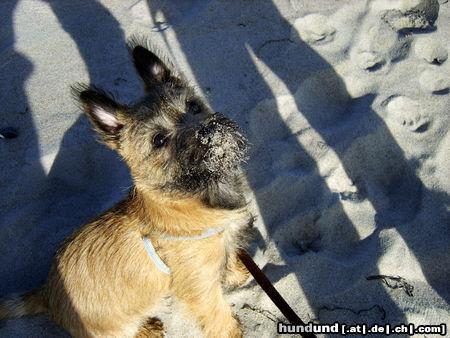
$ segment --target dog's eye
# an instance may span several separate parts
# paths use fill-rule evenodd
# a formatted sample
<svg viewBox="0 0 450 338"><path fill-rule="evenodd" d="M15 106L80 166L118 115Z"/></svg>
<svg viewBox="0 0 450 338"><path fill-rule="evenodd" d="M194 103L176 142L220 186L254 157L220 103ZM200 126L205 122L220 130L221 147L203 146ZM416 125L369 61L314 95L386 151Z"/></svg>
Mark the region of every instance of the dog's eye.
<svg viewBox="0 0 450 338"><path fill-rule="evenodd" d="M155 148L159 148L165 145L167 141L168 138L165 135L157 133L154 137L153 136L152 142Z"/></svg>
<svg viewBox="0 0 450 338"><path fill-rule="evenodd" d="M192 101L188 101L187 104L187 111L192 114L195 115L201 113L201 107L196 103Z"/></svg>

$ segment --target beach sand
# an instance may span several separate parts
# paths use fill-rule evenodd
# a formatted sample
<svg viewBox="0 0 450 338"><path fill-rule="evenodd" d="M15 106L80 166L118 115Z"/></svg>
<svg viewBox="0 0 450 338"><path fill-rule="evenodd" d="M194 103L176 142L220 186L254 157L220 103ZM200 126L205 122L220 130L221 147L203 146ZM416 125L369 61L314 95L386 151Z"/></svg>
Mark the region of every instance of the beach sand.
<svg viewBox="0 0 450 338"><path fill-rule="evenodd" d="M127 169L116 154L97 142L89 122L71 97L69 86L77 82L92 83L115 93L125 104L138 98L143 92L127 52L125 40L134 34L143 35L183 73L215 110L238 121L252 144L247 165L248 196L259 233L248 252L304 322L380 325L450 325L450 247L449 220L450 160L449 107L450 63L448 59L450 28L450 3L444 0L302 1L210 1L114 0L46 1L0 1L0 131L12 127L18 134L17 138L0 139L1 169L0 192L0 295L32 289L44 283L57 245L77 227L124 197L132 183ZM277 337L277 322L288 322L252 278L241 288L226 295L249 337ZM0 337L59 337L68 335L44 315L0 322ZM184 315L175 298L164 300L156 313L164 322L167 337L199 337L200 329Z"/></svg>

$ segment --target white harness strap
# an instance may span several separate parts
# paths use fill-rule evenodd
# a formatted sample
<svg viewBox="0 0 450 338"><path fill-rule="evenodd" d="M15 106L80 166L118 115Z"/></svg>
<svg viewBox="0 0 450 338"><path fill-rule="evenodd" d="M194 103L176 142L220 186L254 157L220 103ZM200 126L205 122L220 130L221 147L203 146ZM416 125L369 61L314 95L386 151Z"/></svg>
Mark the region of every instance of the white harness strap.
<svg viewBox="0 0 450 338"><path fill-rule="evenodd" d="M170 275L171 273L169 268L161 259L156 252L152 243L149 237L144 236L142 239L145 247L150 257L159 269L166 274ZM209 228L205 230L202 234L196 236L188 237L164 236L166 235L160 236L161 239L166 240L174 240L183 241L198 240L210 237L224 231L223 227L219 228Z"/></svg>

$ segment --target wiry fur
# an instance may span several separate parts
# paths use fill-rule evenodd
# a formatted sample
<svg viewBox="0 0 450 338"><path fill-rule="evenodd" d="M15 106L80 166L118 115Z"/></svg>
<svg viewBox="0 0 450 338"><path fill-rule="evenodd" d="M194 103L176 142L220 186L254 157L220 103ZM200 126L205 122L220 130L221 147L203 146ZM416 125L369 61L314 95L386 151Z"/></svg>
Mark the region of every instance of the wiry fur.
<svg viewBox="0 0 450 338"><path fill-rule="evenodd" d="M163 295L171 294L179 298L196 318L207 337L238 337L242 335L240 325L223 297L222 284L237 286L248 278L248 272L236 255L236 249L245 245L251 219L242 192L242 172L238 164L245 159L246 142L239 129L232 121L212 111L182 79L173 75L169 67L135 40L129 48L137 70L143 80L147 94L133 105L128 106L118 103L106 93L93 86L77 85L74 90L89 118L107 145L118 152L129 166L135 185L127 198L76 231L65 240L55 255L48 279L43 287L15 298L5 298L0 301L0 319L4 319L44 312L75 337L162 337L162 324L157 318L148 318L153 308ZM150 238L158 254L171 270L170 276L161 271L149 257L142 241L142 235ZM205 229L226 227L224 231L203 239L184 241L162 239L161 235L185 237L200 235Z"/></svg>
<svg viewBox="0 0 450 338"><path fill-rule="evenodd" d="M26 315L42 313L47 311L47 307L43 298L41 289L38 289L20 294L16 294L5 297L0 299L0 319L4 319L20 317Z"/></svg>
<svg viewBox="0 0 450 338"><path fill-rule="evenodd" d="M133 57L133 50L139 46L144 48L150 51L158 57L161 61L170 71L174 77L180 79L182 82L187 83L187 81L183 73L178 71L178 70L169 58L167 58L165 54L146 37L148 36L138 34L134 34L127 38L127 47L130 54L133 59L133 63L135 61Z"/></svg>

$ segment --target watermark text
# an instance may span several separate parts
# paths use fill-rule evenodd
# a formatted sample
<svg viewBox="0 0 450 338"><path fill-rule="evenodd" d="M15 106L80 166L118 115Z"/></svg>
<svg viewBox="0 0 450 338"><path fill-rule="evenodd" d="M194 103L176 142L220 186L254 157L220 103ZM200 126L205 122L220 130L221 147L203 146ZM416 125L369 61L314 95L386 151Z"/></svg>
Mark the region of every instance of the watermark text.
<svg viewBox="0 0 450 338"><path fill-rule="evenodd" d="M293 334L312 333L319 334L334 333L342 335L353 334L367 335L374 334L381 334L385 335L398 334L406 334L410 336L418 334L432 334L446 336L447 334L447 325L444 323L437 325L416 325L412 323L395 325L387 324L376 324L372 325L362 324L349 325L342 323L336 322L333 324L317 324L310 322L305 325L300 325L286 324L279 322L277 325L277 334Z"/></svg>

